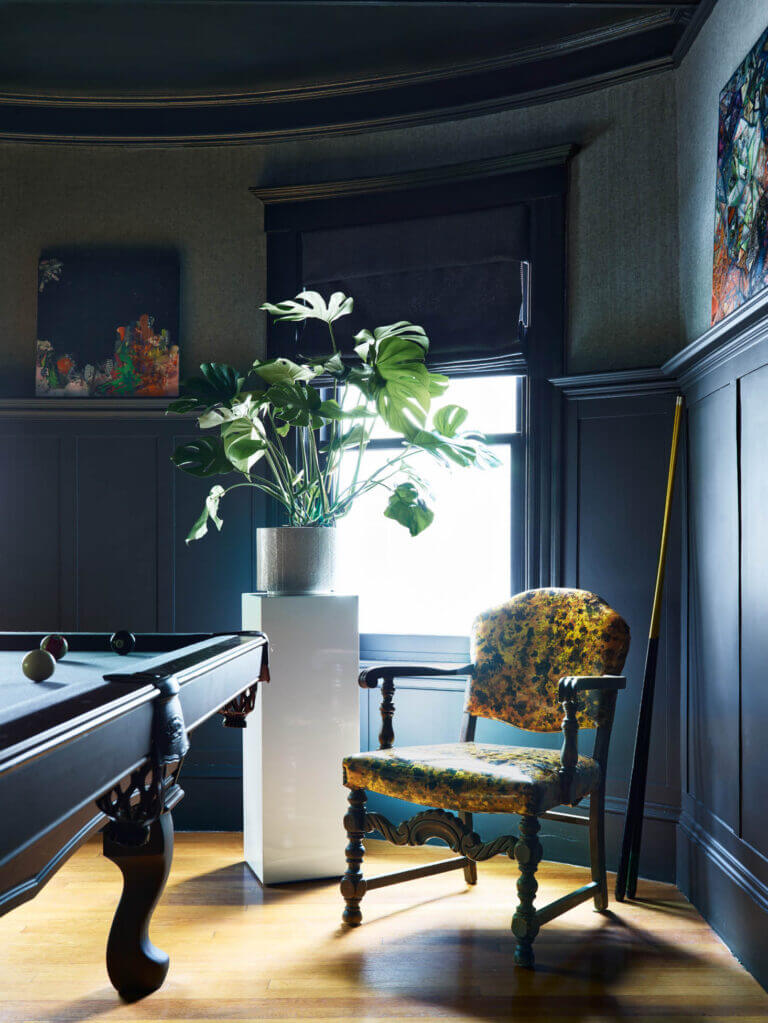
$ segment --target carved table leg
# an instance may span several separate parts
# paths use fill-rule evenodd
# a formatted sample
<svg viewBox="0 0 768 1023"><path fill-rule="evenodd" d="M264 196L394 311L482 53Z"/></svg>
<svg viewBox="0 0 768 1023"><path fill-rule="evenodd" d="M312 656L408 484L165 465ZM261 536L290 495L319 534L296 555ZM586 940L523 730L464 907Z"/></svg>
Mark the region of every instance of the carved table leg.
<svg viewBox="0 0 768 1023"><path fill-rule="evenodd" d="M107 967L110 980L123 999L133 1001L153 992L162 985L169 968L169 957L151 943L148 932L151 916L164 888L169 873L173 851L173 825L170 812L165 812L149 826L149 837L143 845L127 844L119 839L134 837L135 830L113 821L105 830L103 840L104 855L116 864L123 874L123 889L110 932L107 949Z"/></svg>
<svg viewBox="0 0 768 1023"><path fill-rule="evenodd" d="M542 857L542 847L537 836L540 827L538 817L531 815L525 815L520 818L519 827L519 839L515 847L514 855L518 862L520 873L517 884L519 902L512 921L512 931L517 940L514 958L517 965L533 968L534 960L532 945L539 929L534 902L538 886L535 875L538 864Z"/></svg>
<svg viewBox="0 0 768 1023"><path fill-rule="evenodd" d="M365 833L365 808L367 799L365 789L352 789L348 796L349 809L344 818L344 825L349 840L345 850L347 869L341 880L340 890L346 904L343 914L343 922L351 927L359 926L362 921L360 902L366 891L366 884L360 868L363 860L365 850L363 841Z"/></svg>

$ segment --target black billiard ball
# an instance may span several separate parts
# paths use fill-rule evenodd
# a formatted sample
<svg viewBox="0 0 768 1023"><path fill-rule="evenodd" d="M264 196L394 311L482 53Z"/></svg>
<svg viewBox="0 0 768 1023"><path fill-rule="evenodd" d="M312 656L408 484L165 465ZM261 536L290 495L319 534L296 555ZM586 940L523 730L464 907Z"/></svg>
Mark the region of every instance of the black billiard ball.
<svg viewBox="0 0 768 1023"><path fill-rule="evenodd" d="M27 653L22 660L22 670L25 676L35 682L42 682L49 678L54 672L56 663L52 654L45 650L40 649L36 649Z"/></svg>
<svg viewBox="0 0 768 1023"><path fill-rule="evenodd" d="M57 661L61 660L68 652L68 644L65 638L59 634L49 634L43 638L40 644L40 649L44 650L51 654Z"/></svg>
<svg viewBox="0 0 768 1023"><path fill-rule="evenodd" d="M126 655L130 653L135 649L136 643L135 637L132 633L122 630L114 633L111 637L110 642L110 646L113 651L120 655Z"/></svg>

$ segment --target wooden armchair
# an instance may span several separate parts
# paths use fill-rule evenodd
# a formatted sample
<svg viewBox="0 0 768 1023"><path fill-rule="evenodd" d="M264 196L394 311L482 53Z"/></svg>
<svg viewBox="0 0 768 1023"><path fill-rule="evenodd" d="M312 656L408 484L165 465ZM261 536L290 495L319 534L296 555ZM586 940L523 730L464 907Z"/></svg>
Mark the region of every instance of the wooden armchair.
<svg viewBox="0 0 768 1023"><path fill-rule="evenodd" d="M477 862L503 853L519 862L518 903L511 926L516 939L515 963L533 967L533 942L541 925L591 897L598 911L607 909L604 815L606 765L617 692L627 684L621 673L629 646L629 630L624 620L595 595L582 590L544 589L527 591L480 615L472 626L471 664L451 671L439 666L389 664L366 668L358 679L362 688L382 688L380 750L345 757L343 764L344 785L351 790L344 824L348 838L341 892L347 904L342 918L349 927L361 924L360 901L368 890L462 867L468 884L477 883ZM394 678L469 675L459 743L393 749ZM588 818L554 810L561 805L575 805L588 795L592 882L540 909L535 909L536 870L543 851L537 836L540 818L584 824ZM417 868L366 879L362 873L365 834L375 830L396 845L420 845L430 838L440 838L459 856ZM533 732L563 730L561 751L474 743L477 716L501 720ZM395 826L381 814L366 812L366 790L433 807ZM518 836L506 835L484 843L473 830L472 812L520 814ZM577 746L579 723L597 729L592 756L579 755Z"/></svg>

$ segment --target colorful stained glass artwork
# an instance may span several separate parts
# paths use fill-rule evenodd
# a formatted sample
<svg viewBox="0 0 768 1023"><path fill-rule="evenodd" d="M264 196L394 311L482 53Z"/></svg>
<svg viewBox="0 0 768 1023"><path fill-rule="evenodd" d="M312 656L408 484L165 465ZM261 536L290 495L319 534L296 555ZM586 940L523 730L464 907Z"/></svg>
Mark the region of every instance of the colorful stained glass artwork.
<svg viewBox="0 0 768 1023"><path fill-rule="evenodd" d="M712 324L718 322L768 285L768 30L767 28L720 94L712 310Z"/></svg>
<svg viewBox="0 0 768 1023"><path fill-rule="evenodd" d="M72 248L57 248L42 253L38 265L38 316L36 374L36 395L48 397L159 397L179 395L179 260L176 251L163 249Z"/></svg>

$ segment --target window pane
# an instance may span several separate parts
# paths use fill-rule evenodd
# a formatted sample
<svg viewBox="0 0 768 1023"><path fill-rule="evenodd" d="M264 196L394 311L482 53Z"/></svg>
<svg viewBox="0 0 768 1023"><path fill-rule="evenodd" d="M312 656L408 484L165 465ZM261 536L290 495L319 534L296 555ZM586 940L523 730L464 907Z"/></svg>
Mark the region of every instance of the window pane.
<svg viewBox="0 0 768 1023"><path fill-rule="evenodd" d="M462 429L474 429L487 434L503 434L519 432L517 400L517 385L518 377L509 375L489 376L453 378L445 395L433 403L435 408L448 404L456 404L468 409L470 414ZM387 439L397 437L383 422L378 420L371 435L373 439ZM349 409L360 403L360 395L356 388L350 387L344 403Z"/></svg>
<svg viewBox="0 0 768 1023"><path fill-rule="evenodd" d="M347 517L339 521L339 591L360 595L360 632L384 634L467 635L476 613L509 597L511 585L511 453L509 445L494 445L494 450L503 463L496 469L443 469L427 456L422 456L417 468L431 484L435 520L421 535L412 538L406 529L383 515L389 494L380 487L360 499ZM392 455L392 449L368 451L362 463L366 475Z"/></svg>

